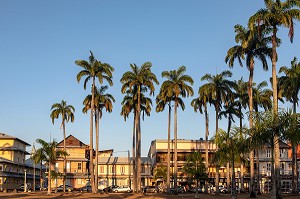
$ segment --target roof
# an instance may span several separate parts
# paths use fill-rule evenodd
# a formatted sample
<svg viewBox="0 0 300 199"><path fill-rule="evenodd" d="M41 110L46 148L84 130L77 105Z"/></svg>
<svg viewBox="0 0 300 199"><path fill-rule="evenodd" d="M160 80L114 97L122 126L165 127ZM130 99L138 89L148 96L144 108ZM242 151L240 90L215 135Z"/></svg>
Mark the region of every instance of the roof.
<svg viewBox="0 0 300 199"><path fill-rule="evenodd" d="M31 145L24 141L16 137L11 136L4 133L0 132L0 140L17 140L22 143L28 146L32 146Z"/></svg>
<svg viewBox="0 0 300 199"><path fill-rule="evenodd" d="M81 148L88 147L88 146L78 139L72 135L68 135L70 136L66 137L66 147L69 148ZM57 146L58 148L62 148L64 145L64 140L63 140L59 142Z"/></svg>
<svg viewBox="0 0 300 199"><path fill-rule="evenodd" d="M33 163L34 163L32 159L30 158L29 158L25 160L25 167L29 167L34 168L35 166L36 169L40 169L41 165L40 163L34 165ZM47 168L43 165L42 164L42 169L46 169Z"/></svg>

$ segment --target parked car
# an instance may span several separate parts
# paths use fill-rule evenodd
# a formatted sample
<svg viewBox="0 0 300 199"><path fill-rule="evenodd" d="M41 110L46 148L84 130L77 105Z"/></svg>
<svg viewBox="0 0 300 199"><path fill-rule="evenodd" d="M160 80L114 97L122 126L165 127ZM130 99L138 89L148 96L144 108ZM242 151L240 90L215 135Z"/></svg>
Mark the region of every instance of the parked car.
<svg viewBox="0 0 300 199"><path fill-rule="evenodd" d="M115 188L119 187L117 185L113 185L111 186L106 187L101 191L108 193L112 192L114 188Z"/></svg>
<svg viewBox="0 0 300 199"><path fill-rule="evenodd" d="M86 185L78 189L78 191L83 192L91 192L92 191L92 187L90 185Z"/></svg>
<svg viewBox="0 0 300 199"><path fill-rule="evenodd" d="M69 185L65 185L65 190L69 192L73 191L73 187ZM61 186L58 186L56 190L58 191L56 192L60 192L63 191L63 185L59 185ZM52 188L53 191L55 191L55 188Z"/></svg>
<svg viewBox="0 0 300 199"><path fill-rule="evenodd" d="M112 192L118 193L121 192L126 192L130 193L132 191L129 186L125 185L123 186L119 186L112 189Z"/></svg>
<svg viewBox="0 0 300 199"><path fill-rule="evenodd" d="M29 189L30 191L32 187L30 183L26 183L26 188L27 192ZM24 184L21 184L20 188L19 189L20 191L24 191L25 187Z"/></svg>
<svg viewBox="0 0 300 199"><path fill-rule="evenodd" d="M145 186L142 191L144 193L155 193L159 192L159 190L157 186Z"/></svg>
<svg viewBox="0 0 300 199"><path fill-rule="evenodd" d="M185 191L185 187L183 186L177 186L177 193L184 193ZM173 195L175 192L175 191L174 187L170 189L170 191Z"/></svg>

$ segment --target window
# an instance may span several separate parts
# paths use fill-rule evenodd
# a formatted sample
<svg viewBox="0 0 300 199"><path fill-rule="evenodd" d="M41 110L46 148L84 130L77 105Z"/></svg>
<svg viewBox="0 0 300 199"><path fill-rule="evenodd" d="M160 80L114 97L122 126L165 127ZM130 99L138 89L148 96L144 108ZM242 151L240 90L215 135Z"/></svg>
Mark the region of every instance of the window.
<svg viewBox="0 0 300 199"><path fill-rule="evenodd" d="M124 174L125 172L125 166L121 166L120 169L121 174Z"/></svg>
<svg viewBox="0 0 300 199"><path fill-rule="evenodd" d="M3 171L3 165L0 165L0 171Z"/></svg>
<svg viewBox="0 0 300 199"><path fill-rule="evenodd" d="M19 158L17 158L17 162L19 162Z"/></svg>
<svg viewBox="0 0 300 199"><path fill-rule="evenodd" d="M280 149L280 158L284 157L284 149Z"/></svg>
<svg viewBox="0 0 300 199"><path fill-rule="evenodd" d="M141 173L145 173L145 166L143 164L141 167Z"/></svg>
<svg viewBox="0 0 300 199"><path fill-rule="evenodd" d="M110 168L110 173L115 173L115 168L116 167L112 166Z"/></svg>
<svg viewBox="0 0 300 199"><path fill-rule="evenodd" d="M69 171L70 173L70 162L67 162L67 169L66 167L68 173Z"/></svg>
<svg viewBox="0 0 300 199"><path fill-rule="evenodd" d="M269 163L267 163L267 171L271 171L271 164Z"/></svg>
<svg viewBox="0 0 300 199"><path fill-rule="evenodd" d="M81 170L82 169L81 164L82 163L78 163L78 170Z"/></svg>
<svg viewBox="0 0 300 199"><path fill-rule="evenodd" d="M99 169L99 173L104 173L104 166L100 166Z"/></svg>
<svg viewBox="0 0 300 199"><path fill-rule="evenodd" d="M266 151L266 157L269 158L271 157L271 151L272 150L268 149Z"/></svg>

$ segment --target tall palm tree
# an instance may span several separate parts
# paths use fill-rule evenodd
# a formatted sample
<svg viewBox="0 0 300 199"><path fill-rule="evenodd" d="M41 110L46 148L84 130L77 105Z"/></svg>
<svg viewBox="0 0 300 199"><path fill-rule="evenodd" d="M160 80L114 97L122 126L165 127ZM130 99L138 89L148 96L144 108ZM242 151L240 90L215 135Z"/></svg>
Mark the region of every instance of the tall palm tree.
<svg viewBox="0 0 300 199"><path fill-rule="evenodd" d="M165 91L160 90L160 92L156 98L156 104L157 104L156 108L156 112L161 112L166 108L164 107L168 106L168 135L167 160L167 175L166 179L167 189L167 193L170 193L170 151L171 133L171 98L166 96L165 93Z"/></svg>
<svg viewBox="0 0 300 199"><path fill-rule="evenodd" d="M150 95L153 95L155 90L154 83L159 85L159 83L154 73L152 73L151 69L152 65L150 62L146 62L140 67L139 67L134 64L130 64L131 70L124 73L120 81L123 85L122 84L121 92L124 94L128 88L131 92L136 86L137 92L137 108L135 122L135 128L137 137L135 138L138 140L136 144L137 150L137 155L136 153L137 159L137 181L138 181L136 186L138 192L141 192L141 136L140 123L141 101L141 90L144 86L145 89L150 91Z"/></svg>
<svg viewBox="0 0 300 199"><path fill-rule="evenodd" d="M177 70L165 71L162 72L162 77L167 79L161 86L161 90L164 94L163 95L175 102L174 103L174 156L174 186L175 194L177 191L177 107L180 105L183 111L185 107L183 101L179 98L181 97L185 98L186 97L193 96L194 92L192 87L189 85L193 85L194 81L193 80L190 76L186 75L185 74L186 70L186 66L180 66Z"/></svg>
<svg viewBox="0 0 300 199"><path fill-rule="evenodd" d="M241 67L243 67L242 59L243 61L245 58L246 65L249 71L248 90L248 97L249 101L248 103L250 116L249 119L249 125L251 130L253 123L252 117L253 107L253 93L252 89L254 69L255 59L258 59L262 64L263 70L268 70L267 58L271 57L272 49L268 45L270 42L271 38L267 36L268 30L262 27L260 33L254 31L248 30L239 24L234 26L236 34L235 40L237 44L229 49L225 58L225 62L228 63L229 67L234 67L234 61L237 59ZM254 188L254 182L255 184L254 177L254 151L250 151L250 194L253 198L256 194ZM258 27L253 27L253 29L258 29Z"/></svg>
<svg viewBox="0 0 300 199"><path fill-rule="evenodd" d="M200 86L198 92L199 96L191 101L191 105L196 113L199 109L199 111L202 115L203 113L204 112L205 116L205 122L206 130L205 139L206 143L205 150L205 168L207 172L208 170L209 165L208 158L208 145L209 127L209 117L207 107L207 103L212 104L212 99L207 89L206 91L204 86ZM209 192L208 191L208 183L206 180L205 187L205 193ZM204 111L202 110L204 109Z"/></svg>
<svg viewBox="0 0 300 199"><path fill-rule="evenodd" d="M297 62L297 58L295 56L294 58L291 62L291 67L289 68L285 66L282 66L279 71L279 73L284 73L284 75L279 78L278 83L282 88L283 86L283 96L289 101L293 104L293 112L295 115L297 111L296 109L299 100L298 96L300 89L300 62ZM297 144L293 141L295 140L290 140L292 144L292 191L295 195L296 194L298 189L298 177L297 152L296 154L297 148Z"/></svg>
<svg viewBox="0 0 300 199"><path fill-rule="evenodd" d="M248 26L252 29L258 22L258 25L262 24L272 29L272 77L273 99L273 109L275 118L278 113L277 83L276 67L276 63L278 59L277 54L277 41L276 43L278 27L283 26L289 28L289 37L291 42L293 41L294 33L294 20L300 20L300 10L296 8L300 8L300 2L293 0L286 0L284 3L279 0L264 0L265 5L266 7L259 10L252 16L249 19ZM279 138L277 134L274 137L275 163L275 173L273 181L273 191L272 198L282 198L281 194L280 183L280 179L279 142Z"/></svg>
<svg viewBox="0 0 300 199"><path fill-rule="evenodd" d="M218 116L222 106L222 102L225 102L229 100L232 100L234 96L233 95L231 88L234 86L234 82L231 82L233 81L226 79L232 76L231 72L227 70L226 70L218 74L214 75L208 74L204 75L201 79L201 81L205 81L209 82L203 85L204 89L209 92L207 94L211 96L212 101L215 108L216 116L215 115L216 125L216 137L218 137ZM220 166L216 164L216 189L217 195L219 192L219 171L218 166Z"/></svg>
<svg viewBox="0 0 300 199"><path fill-rule="evenodd" d="M104 108L108 113L112 112L113 106L113 102L115 102L115 101L114 97L110 94L106 93L106 91L108 88L108 86L101 86L98 90L96 87L95 91L96 93L94 94L95 100L94 98L95 106L95 118L96 138L96 158L95 165L98 165L98 161L99 141L99 129L100 119L102 118L103 110ZM83 111L85 114L91 107L91 105L92 95L88 95L84 100L83 102L84 106ZM95 185L98 185L98 166L96 166L95 169L95 174L96 176L95 181ZM98 192L98 186L95 186L95 191Z"/></svg>
<svg viewBox="0 0 300 199"><path fill-rule="evenodd" d="M271 109L272 107L272 102L271 98L273 93L271 92L273 91L267 88L264 88L268 86L268 85L266 81L264 81L256 85L256 83L253 83L253 89L252 87L253 93L253 107L256 113L260 112L259 111L259 108L263 108L266 111Z"/></svg>
<svg viewBox="0 0 300 199"><path fill-rule="evenodd" d="M94 97L95 90L96 84L96 80L97 78L99 82L102 85L105 79L111 87L113 84L112 77L112 73L115 69L107 63L103 63L97 60L94 56L92 52L90 51L89 61L83 60L76 60L74 63L84 69L77 74L77 81L80 82L81 78L85 77L84 84L84 89L86 89L87 84L91 79L92 83L91 91L92 93L91 109L90 122L90 160L89 171L91 178L91 184L93 192L94 193L96 193L95 186L96 188L95 181L94 171L93 158L93 116L95 112Z"/></svg>
<svg viewBox="0 0 300 199"><path fill-rule="evenodd" d="M136 138L137 138L135 129L135 122L137 107L137 87L135 86L132 91L129 89L125 91L126 94L123 99L124 100L120 103L122 104L121 116L123 116L125 121L129 116L129 115L132 111L134 116L133 122L132 143L132 160L133 170L133 188L135 193L137 191L136 187L137 183L137 179L136 158ZM150 98L144 96L143 92L146 92L146 89L142 87L141 92L141 107L140 107L142 114L143 121L144 119L144 115L150 116L152 101Z"/></svg>
<svg viewBox="0 0 300 199"><path fill-rule="evenodd" d="M56 148L58 144L56 141L48 142L45 141L41 139L37 139L36 142L41 145L42 150L45 158L45 161L49 164L48 179L48 190L47 195L51 194L51 168L55 163L57 159L63 156L67 156L69 154L65 151L61 150L59 150Z"/></svg>
<svg viewBox="0 0 300 199"><path fill-rule="evenodd" d="M56 103L52 105L51 110L52 110L50 116L52 120L53 125L54 124L54 120L59 118L60 115L62 120L61 124L62 129L63 127L64 146L64 150L66 153L66 137L65 122L72 121L70 122L74 122L74 116L75 108L71 105L67 105L66 101L62 100L61 103ZM66 157L64 157L63 182L63 192L67 191L65 189L66 170Z"/></svg>

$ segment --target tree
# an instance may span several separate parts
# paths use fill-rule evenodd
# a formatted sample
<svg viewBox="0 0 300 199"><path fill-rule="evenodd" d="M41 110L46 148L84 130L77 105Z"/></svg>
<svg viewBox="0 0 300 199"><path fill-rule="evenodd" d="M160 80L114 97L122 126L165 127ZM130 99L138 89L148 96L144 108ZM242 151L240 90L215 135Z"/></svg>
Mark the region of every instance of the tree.
<svg viewBox="0 0 300 199"><path fill-rule="evenodd" d="M52 120L53 125L54 124L54 120L59 118L60 115L62 120L61 124L62 129L63 127L64 146L64 150L66 153L66 137L65 122L72 121L70 122L74 122L74 116L75 108L71 105L67 105L66 101L62 100L61 103L56 103L52 105L51 110L52 110L50 116ZM65 188L66 170L66 157L64 157L63 179L63 191L65 194Z"/></svg>
<svg viewBox="0 0 300 199"><path fill-rule="evenodd" d="M167 167L163 166L161 167L156 167L154 170L154 178L155 180L162 179L163 183L164 186L166 179L167 181Z"/></svg>
<svg viewBox="0 0 300 199"><path fill-rule="evenodd" d="M36 142L41 145L41 148L43 152L45 159L45 161L49 164L48 179L48 190L47 195L51 194L51 168L55 163L57 159L63 156L67 156L69 154L65 151L61 150L59 150L56 148L58 143L56 141L48 142L45 141L41 139L37 139Z"/></svg>
<svg viewBox="0 0 300 199"><path fill-rule="evenodd" d="M289 68L285 66L282 66L279 71L279 73L284 73L284 75L280 77L278 82L279 86L283 88L283 96L289 101L293 104L293 112L295 115L297 111L296 109L299 100L298 96L300 89L300 65L299 61L297 64L297 59L295 56L294 58L291 62L291 67ZM292 191L294 194L298 193L298 177L297 152L296 154L297 148L297 143L293 141L296 139L291 139L293 140L290 140L292 144Z"/></svg>
<svg viewBox="0 0 300 199"><path fill-rule="evenodd" d="M95 113L94 96L96 84L96 80L97 78L99 82L102 85L105 79L111 87L113 84L112 77L112 73L115 69L107 63L103 63L97 60L94 56L92 52L90 51L89 61L81 60L76 60L74 63L84 69L77 74L77 81L80 82L81 78L85 77L84 84L84 89L86 89L87 84L91 79L92 83L92 90L91 88L92 96L91 106L90 125L90 159L91 157L89 172L91 175L91 184L93 193L95 193L96 192L95 187L99 185L94 185L95 181L94 171L93 158L93 114Z"/></svg>
<svg viewBox="0 0 300 199"><path fill-rule="evenodd" d="M132 111L134 116L133 122L132 143L132 149L133 169L133 182L134 192L136 192L137 177L136 160L136 142L137 142L136 138L137 138L135 129L135 123L137 107L137 89L136 87L132 90L129 89L125 91L126 95L124 97L122 103L121 101L122 106L121 115L122 117L123 115L125 122L129 115ZM141 90L141 110L144 121L144 115L150 116L152 101L150 98L144 96L143 92L147 91L145 90L147 89L143 88Z"/></svg>
<svg viewBox="0 0 300 199"><path fill-rule="evenodd" d="M243 61L245 58L246 65L249 71L248 90L248 97L249 101L248 103L250 116L249 121L249 125L251 129L253 125L252 117L251 117L253 110L253 92L252 90L255 59L258 59L262 64L263 70L268 70L267 58L271 56L272 50L268 45L270 42L271 38L267 36L268 31L262 27L260 33L249 30L238 24L234 26L236 33L235 40L237 44L229 49L225 58L225 62L228 63L229 67L234 67L234 61L237 59L241 67L243 67L242 59ZM250 190L251 196L255 197L254 182L255 184L254 177L254 151L250 151ZM253 27L253 29L258 29L257 27Z"/></svg>
<svg viewBox="0 0 300 199"><path fill-rule="evenodd" d="M212 102L215 108L216 116L216 138L218 135L218 116L222 106L222 102L225 102L229 100L232 100L233 96L231 89L234 85L234 82L231 81L226 78L233 76L232 75L231 71L226 70L214 76L215 75L208 74L204 75L201 79L201 81L207 81L209 82L203 85L203 86L209 96L211 96ZM217 169L216 183L218 186L219 182L219 172L218 165L215 166L217 166L216 171ZM219 192L219 188L220 187L216 186L216 191L218 195Z"/></svg>
<svg viewBox="0 0 300 199"><path fill-rule="evenodd" d="M212 99L210 95L208 90L205 90L205 86L201 86L198 91L199 97L196 98L191 101L191 105L194 109L195 113L196 112L199 110L200 113L203 114L203 108L204 108L206 132L205 137L206 144L205 149L205 168L208 172L209 161L208 163L208 145L209 127L209 117L207 109L207 103L212 104ZM208 191L208 183L206 180L205 187L205 193L209 192Z"/></svg>
<svg viewBox="0 0 300 199"><path fill-rule="evenodd" d="M157 97L156 100L156 104L157 104L156 108L156 112L162 112L165 108L166 104L168 107L168 139L167 156L167 175L166 179L167 183L167 193L170 193L170 149L171 127L171 104L172 98L167 96L166 95L166 91L162 90L160 90L160 92ZM182 103L184 102L179 102Z"/></svg>
<svg viewBox="0 0 300 199"><path fill-rule="evenodd" d="M155 90L154 86L154 82L155 84L159 84L159 83L154 73L153 74L151 70L152 64L149 62L145 62L140 68L134 64L130 64L131 70L124 73L120 81L123 85L122 84L121 92L124 94L128 88L131 92L135 87L137 90L137 108L135 122L135 127L137 139L137 155L136 153L137 161L137 186L135 190L136 190L141 193L141 136L140 123L141 101L141 89L144 88L150 91L150 95L153 95Z"/></svg>
<svg viewBox="0 0 300 199"><path fill-rule="evenodd" d="M272 65L272 77L273 99L273 112L275 119L278 112L277 84L276 63L278 59L277 52L277 35L278 27L283 26L289 28L289 37L291 42L293 42L294 32L294 20L300 20L300 10L295 8L300 8L300 1L290 0L283 2L279 0L264 0L265 5L266 7L259 10L253 15L249 18L248 26L251 30L257 23L260 27L260 23L272 29ZM272 198L282 198L280 186L280 178L279 143L279 138L276 134L274 137L275 163L275 173L273 181L273 191Z"/></svg>
<svg viewBox="0 0 300 199"><path fill-rule="evenodd" d="M235 170L235 162L240 162L240 163L244 161L244 154L248 152L248 144L245 138L245 137L247 130L246 128L242 128L243 133L239 131L241 131L240 127L235 127L231 128L229 133L221 129L219 131L218 137L216 136L214 140L216 144L218 147L218 149L215 156L219 158L218 159L219 163L230 162L231 162L232 175L231 178L231 194L233 199L237 198L236 191Z"/></svg>
<svg viewBox="0 0 300 199"><path fill-rule="evenodd" d="M196 193L195 198L199 198L198 190L199 186L199 181L202 179L206 181L208 180L207 170L206 169L204 164L203 163L203 159L201 153L202 152L196 151L193 152L187 156L186 162L183 168L183 169L188 175L190 179L196 180Z"/></svg>
<svg viewBox="0 0 300 199"><path fill-rule="evenodd" d="M114 97L110 94L106 93L106 91L108 88L108 86L101 86L99 89L95 88L94 100L95 104L95 118L96 138L96 159L95 164L98 165L98 161L99 141L99 128L100 120L102 117L103 113L103 109L105 109L108 113L112 112L113 106L113 104L115 101ZM92 95L88 95L84 100L83 104L84 104L83 112L86 113L90 109L91 105ZM95 169L96 177L95 181L95 185L98 185L98 166L96 166ZM98 186L95 187L96 192L98 192Z"/></svg>
<svg viewBox="0 0 300 199"><path fill-rule="evenodd" d="M177 70L165 71L162 72L162 77L167 79L161 86L161 90L164 94L163 95L175 102L174 103L174 189L176 194L177 192L177 107L180 106L183 111L185 107L183 102L180 98L180 96L184 98L186 97L193 96L194 92L192 87L189 85L193 85L193 80L190 76L183 74L187 71L185 66L180 66Z"/></svg>
<svg viewBox="0 0 300 199"><path fill-rule="evenodd" d="M34 164L38 164L39 162L40 166L40 174L39 172L40 178L40 186L42 189L42 184L43 174L42 176L43 168L42 170L43 165L43 161L46 161L46 156L43 150L41 149L43 148L40 148L36 150L32 155L32 157L31 157L34 163Z"/></svg>

